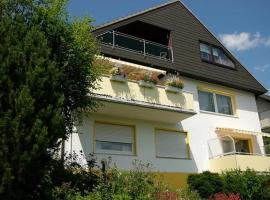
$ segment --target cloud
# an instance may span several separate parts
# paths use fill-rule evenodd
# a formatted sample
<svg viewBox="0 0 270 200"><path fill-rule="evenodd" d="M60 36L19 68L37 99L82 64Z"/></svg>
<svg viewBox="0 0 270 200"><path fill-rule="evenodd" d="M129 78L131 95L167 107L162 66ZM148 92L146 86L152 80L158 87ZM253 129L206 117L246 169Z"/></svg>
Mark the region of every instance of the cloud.
<svg viewBox="0 0 270 200"><path fill-rule="evenodd" d="M264 42L266 40L261 36L262 35L258 32L254 34L253 35L247 32L243 32L239 33L236 32L232 34L220 34L219 36L221 40L228 49L240 51L249 49L254 48L258 46ZM270 45L270 37L269 39L269 47Z"/></svg>
<svg viewBox="0 0 270 200"><path fill-rule="evenodd" d="M270 70L270 64L266 64L262 66L259 66L255 67L255 70L261 72L265 72L269 70Z"/></svg>
<svg viewBox="0 0 270 200"><path fill-rule="evenodd" d="M265 45L269 47L270 47L270 38L269 36L266 40Z"/></svg>

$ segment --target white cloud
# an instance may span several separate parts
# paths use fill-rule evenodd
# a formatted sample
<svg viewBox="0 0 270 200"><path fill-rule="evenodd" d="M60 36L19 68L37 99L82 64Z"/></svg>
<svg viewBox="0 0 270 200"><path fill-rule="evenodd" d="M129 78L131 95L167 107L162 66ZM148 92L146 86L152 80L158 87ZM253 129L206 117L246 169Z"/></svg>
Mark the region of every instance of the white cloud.
<svg viewBox="0 0 270 200"><path fill-rule="evenodd" d="M269 36L266 40L265 45L269 47L270 47L270 38Z"/></svg>
<svg viewBox="0 0 270 200"><path fill-rule="evenodd" d="M236 50L238 51L245 50L256 47L263 43L265 40L260 34L259 32L258 32L254 34L253 35L247 32L243 32L239 33L236 32L232 34L221 34L219 35L221 40L227 48L231 49L232 50ZM269 39L269 47L270 45L270 37Z"/></svg>
<svg viewBox="0 0 270 200"><path fill-rule="evenodd" d="M262 72L266 72L266 71L270 70L270 64L266 64L262 66L259 66L255 67L255 70Z"/></svg>

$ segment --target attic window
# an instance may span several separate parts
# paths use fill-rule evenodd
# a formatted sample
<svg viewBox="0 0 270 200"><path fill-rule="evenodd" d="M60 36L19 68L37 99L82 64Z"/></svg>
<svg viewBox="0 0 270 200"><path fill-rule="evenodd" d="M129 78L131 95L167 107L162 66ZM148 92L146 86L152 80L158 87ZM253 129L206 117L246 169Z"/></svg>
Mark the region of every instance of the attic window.
<svg viewBox="0 0 270 200"><path fill-rule="evenodd" d="M212 45L211 45L204 43L200 43L200 51L201 59L204 61L210 62L216 64L225 66L233 68L235 68L235 65L233 61L225 54L223 50L219 48Z"/></svg>

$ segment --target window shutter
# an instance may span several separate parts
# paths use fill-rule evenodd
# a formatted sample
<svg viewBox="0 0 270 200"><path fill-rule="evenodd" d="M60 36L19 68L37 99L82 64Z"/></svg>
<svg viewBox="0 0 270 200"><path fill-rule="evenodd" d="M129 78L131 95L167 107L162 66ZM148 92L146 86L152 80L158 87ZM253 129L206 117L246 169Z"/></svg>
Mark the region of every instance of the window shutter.
<svg viewBox="0 0 270 200"><path fill-rule="evenodd" d="M114 125L110 124L96 123L96 128L95 132L96 134L96 138L94 139L101 141L119 142L124 143L133 143L133 127L131 126Z"/></svg>
<svg viewBox="0 0 270 200"><path fill-rule="evenodd" d="M174 131L156 130L156 153L158 157L180 158L187 158L187 147L185 139L187 134Z"/></svg>

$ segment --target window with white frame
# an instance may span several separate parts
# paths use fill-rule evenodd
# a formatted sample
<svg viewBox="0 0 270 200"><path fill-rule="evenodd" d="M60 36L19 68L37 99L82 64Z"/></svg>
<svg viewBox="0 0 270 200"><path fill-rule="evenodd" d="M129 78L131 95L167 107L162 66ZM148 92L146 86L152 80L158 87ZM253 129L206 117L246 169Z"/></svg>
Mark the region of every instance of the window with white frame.
<svg viewBox="0 0 270 200"><path fill-rule="evenodd" d="M231 96L228 96L214 93L205 91L199 91L198 93L200 108L200 110L206 111L219 113L229 115L233 115L232 100Z"/></svg>
<svg viewBox="0 0 270 200"><path fill-rule="evenodd" d="M95 152L99 153L103 153L122 154L130 155L134 154L134 128L133 126L123 125L118 125L114 124L104 123L97 122L95 125Z"/></svg>
<svg viewBox="0 0 270 200"><path fill-rule="evenodd" d="M185 159L189 157L188 152L188 146L186 142L186 133L179 132L175 131L159 130L155 130L156 148L156 155L157 157L170 158L179 158Z"/></svg>

